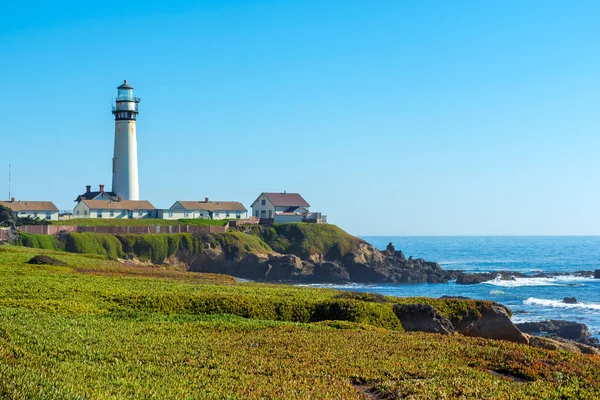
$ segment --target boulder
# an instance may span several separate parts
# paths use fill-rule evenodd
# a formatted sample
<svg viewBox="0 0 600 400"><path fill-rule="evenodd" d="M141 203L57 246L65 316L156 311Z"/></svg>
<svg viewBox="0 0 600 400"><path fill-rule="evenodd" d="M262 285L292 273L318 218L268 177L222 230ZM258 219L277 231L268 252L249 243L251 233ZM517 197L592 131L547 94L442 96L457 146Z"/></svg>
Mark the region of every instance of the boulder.
<svg viewBox="0 0 600 400"><path fill-rule="evenodd" d="M555 320L544 320L546 321L520 323L516 325L522 332L538 335L550 336L555 336L559 338L565 339L588 345L597 345L597 339L591 337L587 325L571 321Z"/></svg>
<svg viewBox="0 0 600 400"><path fill-rule="evenodd" d="M533 347L541 348L549 350L560 350L568 352L595 355L600 354L600 350L591 346L579 343L558 338L553 338L543 337L525 334L525 335L529 340L529 345Z"/></svg>
<svg viewBox="0 0 600 400"><path fill-rule="evenodd" d="M563 302L563 303L568 304L577 304L578 302L578 300L574 297L564 297Z"/></svg>
<svg viewBox="0 0 600 400"><path fill-rule="evenodd" d="M600 269L596 269L594 272L594 278L596 279L600 279Z"/></svg>
<svg viewBox="0 0 600 400"><path fill-rule="evenodd" d="M468 313L462 317L462 319L456 321L452 321L456 331L467 336L479 337L491 339L504 340L519 343L527 344L529 339L513 324L505 307L497 304L490 304L492 305L482 307L480 310L481 315L479 316L472 313Z"/></svg>
<svg viewBox="0 0 600 400"><path fill-rule="evenodd" d="M343 266L340 262L334 261L336 262L323 262L314 264L313 281L318 282L326 282L341 283L350 281L350 276L347 270Z"/></svg>
<svg viewBox="0 0 600 400"><path fill-rule="evenodd" d="M456 283L459 284L465 284L463 285L476 284L486 282L494 279L496 276L490 273L470 274L465 273L461 273L457 276Z"/></svg>
<svg viewBox="0 0 600 400"><path fill-rule="evenodd" d="M394 255L396 251L395 248L395 247L391 241L387 246L385 252L388 255Z"/></svg>
<svg viewBox="0 0 600 400"><path fill-rule="evenodd" d="M445 317L439 313L436 309L429 305L423 304L411 304L407 305L397 304L393 307L394 312L400 321L405 331L416 331L432 333L447 334L454 334L454 328L451 322Z"/></svg>

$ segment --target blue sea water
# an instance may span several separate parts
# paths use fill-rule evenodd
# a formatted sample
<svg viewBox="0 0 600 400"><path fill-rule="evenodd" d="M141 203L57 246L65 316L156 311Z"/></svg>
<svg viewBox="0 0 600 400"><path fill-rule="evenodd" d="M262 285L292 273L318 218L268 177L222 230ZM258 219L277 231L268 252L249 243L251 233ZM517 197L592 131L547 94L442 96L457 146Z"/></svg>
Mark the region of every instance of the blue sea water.
<svg viewBox="0 0 600 400"><path fill-rule="evenodd" d="M499 279L486 283L471 285L458 285L453 282L445 284L432 284L318 285L340 289L380 293L385 295L438 297L446 295L453 296L467 296L472 298L491 300L504 304L513 311L513 321L517 322L556 319L575 321L587 324L591 331L597 338L600 331L600 279L575 277L571 274L577 271L600 269L600 237L403 237L363 236L362 238L382 250L391 242L408 257L419 258L439 262L444 269L463 270L467 272L485 272L502 270L519 271L524 273L557 272L563 274L553 278L520 278L508 281ZM563 304L563 297L577 297L579 304Z"/></svg>

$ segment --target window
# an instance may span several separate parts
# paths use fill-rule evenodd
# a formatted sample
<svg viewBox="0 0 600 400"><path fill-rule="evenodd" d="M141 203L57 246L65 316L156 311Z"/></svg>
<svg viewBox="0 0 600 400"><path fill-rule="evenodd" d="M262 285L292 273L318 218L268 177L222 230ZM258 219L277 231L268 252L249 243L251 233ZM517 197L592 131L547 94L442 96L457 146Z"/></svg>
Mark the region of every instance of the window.
<svg viewBox="0 0 600 400"><path fill-rule="evenodd" d="M238 211L236 213L236 218L239 219L241 218L241 213L242 212Z"/></svg>
<svg viewBox="0 0 600 400"><path fill-rule="evenodd" d="M46 212L46 218L44 219L48 220L51 220L51 214L50 212Z"/></svg>
<svg viewBox="0 0 600 400"><path fill-rule="evenodd" d="M76 215L80 215L80 211L76 211Z"/></svg>
<svg viewBox="0 0 600 400"><path fill-rule="evenodd" d="M173 217L173 211L169 211L169 217Z"/></svg>
<svg viewBox="0 0 600 400"><path fill-rule="evenodd" d="M261 200L261 205L264 205L262 206L266 205L266 200L264 199Z"/></svg>
<svg viewBox="0 0 600 400"><path fill-rule="evenodd" d="M38 217L38 213L36 212L34 212L34 218L37 218Z"/></svg>
<svg viewBox="0 0 600 400"><path fill-rule="evenodd" d="M214 215L214 219L217 219L219 217L219 213L217 212L215 212Z"/></svg>
<svg viewBox="0 0 600 400"><path fill-rule="evenodd" d="M272 219L272 210L270 210L268 211L269 219Z"/></svg>
<svg viewBox="0 0 600 400"><path fill-rule="evenodd" d="M110 213L110 217L114 217L114 210L111 210Z"/></svg>
<svg viewBox="0 0 600 400"><path fill-rule="evenodd" d="M226 213L226 218L229 218L230 217L230 213L228 210Z"/></svg>
<svg viewBox="0 0 600 400"><path fill-rule="evenodd" d="M86 209L84 212L84 215L88 216L86 215L88 215L88 211Z"/></svg>
<svg viewBox="0 0 600 400"><path fill-rule="evenodd" d="M99 210L97 212L97 218L102 218L102 212L103 211Z"/></svg>
<svg viewBox="0 0 600 400"><path fill-rule="evenodd" d="M255 212L255 217L258 218L259 218L259 212L257 209Z"/></svg>
<svg viewBox="0 0 600 400"><path fill-rule="evenodd" d="M143 211L141 210L138 211L138 216L141 217L142 217L143 213Z"/></svg>
<svg viewBox="0 0 600 400"><path fill-rule="evenodd" d="M184 214L185 218L188 218L189 216L189 212L187 211L186 210Z"/></svg>

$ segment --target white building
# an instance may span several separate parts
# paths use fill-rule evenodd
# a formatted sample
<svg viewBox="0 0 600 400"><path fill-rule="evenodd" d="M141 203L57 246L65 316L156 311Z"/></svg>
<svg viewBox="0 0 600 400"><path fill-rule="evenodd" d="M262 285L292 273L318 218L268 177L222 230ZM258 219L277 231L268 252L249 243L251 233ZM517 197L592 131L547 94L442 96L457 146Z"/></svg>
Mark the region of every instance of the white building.
<svg viewBox="0 0 600 400"><path fill-rule="evenodd" d="M158 218L158 212L150 202L145 200L123 200L119 201L105 200L81 200L74 209L73 218L104 218L127 219Z"/></svg>
<svg viewBox="0 0 600 400"><path fill-rule="evenodd" d="M162 210L162 218L176 220L176 219L197 218L202 218L219 220L224 219L247 219L247 210L240 202L228 201L211 201L207 198L203 201L177 201L167 210Z"/></svg>
<svg viewBox="0 0 600 400"><path fill-rule="evenodd" d="M326 223L326 216L309 211L310 206L300 194L296 193L271 193L263 192L253 203L251 207L253 216L258 218L271 220L276 223L301 222L309 222Z"/></svg>
<svg viewBox="0 0 600 400"><path fill-rule="evenodd" d="M112 112L115 117L115 127L114 156L112 162L112 192L119 196L124 200L139 200L138 162L137 153L136 121L140 99L134 96L133 87L128 84L126 79L123 84L118 87L118 95Z"/></svg>
<svg viewBox="0 0 600 400"><path fill-rule="evenodd" d="M51 201L16 201L13 197L10 201L0 201L0 205L12 210L17 217L21 218L25 218L27 217L35 219L39 218L40 219L56 221L59 219L59 210Z"/></svg>

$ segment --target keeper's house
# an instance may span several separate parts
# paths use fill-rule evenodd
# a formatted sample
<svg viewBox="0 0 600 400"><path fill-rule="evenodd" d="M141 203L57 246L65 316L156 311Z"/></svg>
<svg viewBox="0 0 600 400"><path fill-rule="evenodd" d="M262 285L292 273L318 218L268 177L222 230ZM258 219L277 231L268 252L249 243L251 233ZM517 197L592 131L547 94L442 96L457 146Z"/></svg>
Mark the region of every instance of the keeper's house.
<svg viewBox="0 0 600 400"><path fill-rule="evenodd" d="M154 218L158 218L158 212L154 206L147 200L121 200L117 201L107 200L81 200L74 209L73 218L100 218L123 219L131 219Z"/></svg>
<svg viewBox="0 0 600 400"><path fill-rule="evenodd" d="M162 210L162 218L170 220L199 218L219 220L226 219L247 219L247 210L240 202L230 201L211 201L207 198L203 201L176 201L168 210Z"/></svg>
<svg viewBox="0 0 600 400"><path fill-rule="evenodd" d="M59 218L59 210L51 201L16 201L13 197L10 201L0 201L0 205L12 210L17 217L22 218L29 217L35 219L39 218L45 220L57 221Z"/></svg>
<svg viewBox="0 0 600 400"><path fill-rule="evenodd" d="M319 212L309 212L310 205L299 193L275 193L263 192L254 202L251 207L253 216L267 222L281 223L298 222L323 223L327 223L327 218Z"/></svg>

